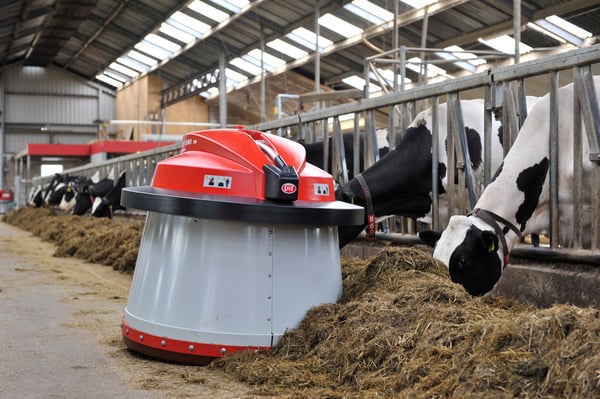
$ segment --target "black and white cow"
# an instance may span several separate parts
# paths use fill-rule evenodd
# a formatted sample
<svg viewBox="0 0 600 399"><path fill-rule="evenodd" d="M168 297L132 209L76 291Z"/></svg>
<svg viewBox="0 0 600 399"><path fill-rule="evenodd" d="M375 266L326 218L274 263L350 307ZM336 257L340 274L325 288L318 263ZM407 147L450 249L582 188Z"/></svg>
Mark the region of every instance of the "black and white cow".
<svg viewBox="0 0 600 399"><path fill-rule="evenodd" d="M333 153L333 141L330 135L328 144L330 154L326 168L323 162L324 155L323 146L323 142L305 143L301 143L304 147L306 151L306 162L310 163L335 175L340 174L339 171L333 171L333 162L331 154ZM353 146L353 133L343 133L342 136L346 161L347 174L349 179L353 178L354 153ZM377 130L377 144L379 157L383 156L389 152L389 145L387 139L387 130ZM360 156L364 153L364 136L360 134L359 147L360 154L359 157L359 169L364 170L364 157ZM398 135L397 141L400 139Z"/></svg>
<svg viewBox="0 0 600 399"><path fill-rule="evenodd" d="M419 114L398 141L395 148L370 167L336 190L336 199L365 207L368 213L372 213L376 216L397 215L418 218L426 216L431 211L432 137L430 129L432 122L431 110L429 109ZM484 101L477 100L461 100L463 119L469 142L469 151L474 174L482 175L483 155ZM445 191L447 165L446 145L447 125L447 105L441 103L438 107L439 121L439 189L441 194ZM364 226L338 226L340 248L355 238L367 224L367 219ZM502 160L502 147L496 135L493 135L492 150L492 170L499 166ZM367 187L373 210L369 210L363 185ZM495 120L492 128L495 132L501 124Z"/></svg>
<svg viewBox="0 0 600 399"><path fill-rule="evenodd" d="M99 170L91 177L87 178L83 176L79 176L76 178L68 181L61 201L59 207L62 211L67 212L72 212L73 208L74 208L77 201L78 188L88 186L97 183L99 180Z"/></svg>
<svg viewBox="0 0 600 399"><path fill-rule="evenodd" d="M111 189L103 196L96 197L93 201L91 215L97 217L105 217L112 218L115 212L113 211L125 209L120 203L122 190L126 184L126 172L122 172L119 178Z"/></svg>
<svg viewBox="0 0 600 399"><path fill-rule="evenodd" d="M491 292L499 281L512 249L526 234L547 232L549 228L549 117L550 98L547 94L533 106L514 143L493 181L485 189L471 214L467 216L452 216L447 227L443 232L425 231L420 233L421 240L435 247L433 256L448 265L452 281L461 284L471 295L478 296ZM564 244L572 241L573 211L572 189L574 185L573 166L573 84L561 88L558 92L559 126L559 153L558 170L560 239ZM591 171L587 139L583 138L583 167L584 179L588 179ZM590 190L583 190L583 204L590 204ZM600 76L595 81L596 91L600 97ZM589 218L583 221L589 226Z"/></svg>
<svg viewBox="0 0 600 399"><path fill-rule="evenodd" d="M95 198L104 196L114 187L114 181L111 177L106 177L95 183L90 179L85 180L78 185L75 203L72 209L72 214L77 215L84 215L87 211L91 209Z"/></svg>

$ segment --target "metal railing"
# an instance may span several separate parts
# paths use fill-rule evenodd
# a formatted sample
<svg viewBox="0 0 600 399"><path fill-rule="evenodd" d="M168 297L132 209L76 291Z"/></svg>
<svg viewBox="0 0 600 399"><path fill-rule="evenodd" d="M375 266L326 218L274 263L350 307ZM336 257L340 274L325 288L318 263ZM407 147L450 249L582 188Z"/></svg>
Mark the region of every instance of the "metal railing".
<svg viewBox="0 0 600 399"><path fill-rule="evenodd" d="M449 186L448 194L450 207L449 214L466 213L471 209L478 193L474 185L466 148L459 100L462 93L478 89L485 99L484 122L484 183L488 184L492 177L491 162L492 121L495 114L502 111L506 152L513 141L524 118L525 79L536 76L547 75L549 92L556 97L559 73L568 69L573 71L577 96L574 112L582 118L575 117L575 133L580 137L581 120L586 128L593 169L589 188L592 192L592 215L591 232L582 232L583 211L580 204L581 190L588 189L581 179L581 161L575 168L576 183L575 198L574 246L577 251L584 233L592 236L592 252L598 250L600 223L600 197L599 112L591 75L591 64L600 63L600 44L511 66L493 68L481 73L371 98L249 126L253 129L282 135L322 140L326 161L330 155L333 161L333 176L340 182L348 178L342 172L350 167L356 173L360 172L357 156L353 165L345 165L346 159L342 142L340 116L352 115L353 126L344 128L354 134L354 154L360 153L359 140L362 134L366 145L363 154L365 168L377 160L374 114L381 109L388 110L397 108L416 109L417 102L425 100L431 105L433 117L433 165L437 165L439 125L436 108L444 98L448 104L448 148L456 148L448 153L450 165L456 165L455 172L458 176L458 184ZM127 186L149 185L157 162L178 152L181 144L171 146L66 170L65 173L90 176L98 170L105 175L114 167L116 174L127 170ZM551 247L556 250L560 245L558 241L558 173L556 161L558 150L556 121L551 121L551 162L550 177L551 203ZM437 184L433 184L433 228L444 227L446 222L439 220L439 206ZM47 183L51 177L37 177L24 184L31 186ZM559 114L555 100L550 114L553 119ZM328 141L318 132L328 132L332 137L331 149ZM433 167L432 182L437 182L437 167ZM581 153L575 153L575 160L581 160ZM460 187L470 187L467 192Z"/></svg>

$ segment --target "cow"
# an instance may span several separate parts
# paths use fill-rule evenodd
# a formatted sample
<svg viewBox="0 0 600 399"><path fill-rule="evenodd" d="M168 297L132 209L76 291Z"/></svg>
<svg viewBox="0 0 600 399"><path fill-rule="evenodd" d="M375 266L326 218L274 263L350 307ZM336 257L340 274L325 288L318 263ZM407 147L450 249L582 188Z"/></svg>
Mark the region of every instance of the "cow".
<svg viewBox="0 0 600 399"><path fill-rule="evenodd" d="M434 247L433 256L448 266L451 280L462 285L472 296L482 296L491 293L501 278L504 268L509 262L509 256L513 247L522 240L523 235L534 233L546 233L549 229L549 177L548 172L550 165L549 144L550 94L542 98L533 106L512 147L492 181L486 188L470 214L452 216L446 229L442 231L423 231L418 234L424 242ZM568 246L572 241L573 211L572 187L574 187L573 162L573 83L558 89L557 96L559 115L558 138L559 144L558 171L560 240ZM583 138L583 180L589 179L591 172L589 143ZM590 190L582 190L582 204L590 204ZM594 77L596 92L599 96L600 77ZM582 245L589 248L590 242L589 235ZM589 227L589 218L584 218L584 229Z"/></svg>
<svg viewBox="0 0 600 399"><path fill-rule="evenodd" d="M96 197L93 202L91 214L96 217L107 217L112 219L115 210L125 209L120 203L122 189L125 187L126 181L126 172L122 172L119 178L109 192L108 192L103 196Z"/></svg>
<svg viewBox="0 0 600 399"><path fill-rule="evenodd" d="M88 186L97 183L99 180L99 170L94 175L89 178L82 176L78 176L77 178L69 180L65 189L65 191L59 206L60 209L65 212L72 212L73 208L74 208L77 201L77 196L78 188Z"/></svg>
<svg viewBox="0 0 600 399"><path fill-rule="evenodd" d="M43 206L44 202L43 198L44 190L42 185L33 186L28 195L27 204L29 206L35 207L38 208Z"/></svg>
<svg viewBox="0 0 600 399"><path fill-rule="evenodd" d="M72 209L72 214L77 215L84 215L87 211L91 209L95 198L104 196L114 187L114 180L108 177L106 177L95 183L90 179L87 179L78 185L75 203Z"/></svg>
<svg viewBox="0 0 600 399"><path fill-rule="evenodd" d="M323 142L306 143L300 142L304 147L306 151L306 162L310 163L322 169L325 169L331 172L335 175L341 174L341 171L333 171L332 152L333 154L333 139L329 135L329 152L328 163L326 169L323 162ZM353 145L354 141L354 133L343 133L342 136L347 172L349 180L353 178L354 153L354 149ZM387 129L380 129L376 131L378 153L379 157L384 156L389 150L389 146L387 138ZM364 170L364 158L361 156L364 151L364 137L360 134L359 143L359 169ZM399 139L399 135L397 135L397 142Z"/></svg>
<svg viewBox="0 0 600 399"><path fill-rule="evenodd" d="M339 186L336 190L336 200L353 203L367 208L367 214L376 216L397 215L415 218L425 217L431 210L432 141L431 126L431 108L422 112L417 116L397 143L396 147L370 167L344 185ZM461 100L461 106L465 128L469 142L469 152L473 170L478 175L482 175L483 154L484 104L483 100ZM444 193L446 185L447 158L446 154L447 114L447 103L438 105L439 123L439 163L438 168L439 176L438 187L440 193ZM363 226L338 226L340 248L355 238L367 224L367 218ZM499 166L502 160L502 146L496 137L492 142L492 168ZM493 121L492 129L497 130L501 124L497 121ZM367 194L371 201L366 200Z"/></svg>

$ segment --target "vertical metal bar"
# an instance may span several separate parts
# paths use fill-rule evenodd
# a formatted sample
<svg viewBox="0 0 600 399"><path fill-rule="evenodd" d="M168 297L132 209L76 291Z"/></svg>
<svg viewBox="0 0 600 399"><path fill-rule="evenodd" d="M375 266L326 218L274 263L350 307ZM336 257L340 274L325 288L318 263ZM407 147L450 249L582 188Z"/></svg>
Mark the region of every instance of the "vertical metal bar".
<svg viewBox="0 0 600 399"><path fill-rule="evenodd" d="M261 60L261 68L260 91L260 118L262 124L266 121L266 98L265 100L266 92L266 84L264 62L264 52L265 48L264 31L264 26L260 25L260 38Z"/></svg>
<svg viewBox="0 0 600 399"><path fill-rule="evenodd" d="M513 21L513 32L515 43L515 64L520 64L520 52L521 30L521 0L513 0L513 12L514 16Z"/></svg>
<svg viewBox="0 0 600 399"><path fill-rule="evenodd" d="M579 98L576 93L580 90L580 83L579 79L575 78L573 88L573 169L574 173L573 202L573 244L574 248L582 248L582 227L583 223L582 216L583 207L582 200L582 190L583 178L582 161L583 157L582 150L582 120L580 103ZM574 76L578 74L577 68L574 68Z"/></svg>
<svg viewBox="0 0 600 399"><path fill-rule="evenodd" d="M324 169L331 173L333 171L329 169L330 146L330 142L329 138L328 131L327 119L323 119L320 121L321 125L322 134L323 142L322 140L323 148L323 161Z"/></svg>
<svg viewBox="0 0 600 399"><path fill-rule="evenodd" d="M439 189L438 185L439 179L439 150L440 152L439 143L439 112L438 108L439 104L439 97L435 96L432 100L432 174L431 178L432 182L432 229L439 229L440 220L439 219Z"/></svg>
<svg viewBox="0 0 600 399"><path fill-rule="evenodd" d="M446 140L447 166L447 187L446 185L448 208L448 217L457 213L457 204L456 191L457 187L454 181L458 178L456 166L456 156L454 135L451 132L452 123L450 119L450 113L449 104L451 99L449 95L447 95L446 108L446 127L447 131Z"/></svg>
<svg viewBox="0 0 600 399"><path fill-rule="evenodd" d="M519 123L519 129L523 124L526 118L528 113L526 96L524 84L524 79L520 79L516 82L517 86L518 107Z"/></svg>
<svg viewBox="0 0 600 399"><path fill-rule="evenodd" d="M226 79L225 56L224 51L219 51L219 56L218 60L219 64L219 115L221 128L225 128L227 120L227 102Z"/></svg>
<svg viewBox="0 0 600 399"><path fill-rule="evenodd" d="M485 187L490 183L492 176L492 172L491 168L492 162L492 130L493 116L492 93L492 89L489 85L485 87L484 102L484 175L483 182Z"/></svg>
<svg viewBox="0 0 600 399"><path fill-rule="evenodd" d="M394 148L396 144L396 129L398 125L398 112L396 104L390 106L389 113L388 145L390 149ZM399 0L393 0L393 12L394 16L393 25L392 46L393 50L398 48L398 22L399 4ZM398 92L398 63L392 63L393 73L393 91ZM396 51L393 56L394 60L398 60L398 54Z"/></svg>
<svg viewBox="0 0 600 399"><path fill-rule="evenodd" d="M600 113L594 80L590 66L586 65L578 68L575 78L579 83L578 88L575 94L578 96L583 118L589 150L589 159L591 162L591 183L590 191L591 201L590 205L591 209L590 234L592 250L597 250L600 245L600 141Z"/></svg>
<svg viewBox="0 0 600 399"><path fill-rule="evenodd" d="M558 89L559 73L555 71L550 73L550 101L549 148L550 161L549 176L550 206L550 243L551 247L557 247L559 244L559 220L558 197L558 126L559 122L558 107Z"/></svg>
<svg viewBox="0 0 600 399"><path fill-rule="evenodd" d="M462 111L460 101L458 97L458 93L452 93L448 95L448 116L451 123L451 128L452 134L457 142L460 146L460 151L457 151L457 158L459 162L459 168L463 168L464 172L464 177L467 188L467 192L470 209L473 209L477 201L477 198L474 187L475 186L470 157L467 138L462 115ZM463 187L461 183L460 190Z"/></svg>
<svg viewBox="0 0 600 399"><path fill-rule="evenodd" d="M503 83L503 120L504 139L503 144L506 154L510 149L515 140L519 130L519 123L517 115L518 114L514 99L513 92L508 82ZM506 125L504 125L505 119L506 121Z"/></svg>
<svg viewBox="0 0 600 399"><path fill-rule="evenodd" d="M360 113L356 112L354 115L353 143L353 176L355 176L361 172L360 167L360 159L365 155L360 152L360 141L361 137L360 126Z"/></svg>
<svg viewBox="0 0 600 399"><path fill-rule="evenodd" d="M339 117L335 116L333 120L333 139L334 147L332 152L333 160L332 164L336 164L341 170L341 180L343 184L347 183L349 179L348 174L347 162L346 158L344 142Z"/></svg>

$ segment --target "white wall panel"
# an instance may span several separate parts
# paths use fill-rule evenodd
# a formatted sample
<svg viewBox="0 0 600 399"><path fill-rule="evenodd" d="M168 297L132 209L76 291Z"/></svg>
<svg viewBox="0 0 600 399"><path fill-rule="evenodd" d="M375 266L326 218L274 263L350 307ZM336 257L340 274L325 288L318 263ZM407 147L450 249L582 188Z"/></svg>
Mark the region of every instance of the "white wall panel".
<svg viewBox="0 0 600 399"><path fill-rule="evenodd" d="M30 66L16 66L18 67L9 68L5 71L6 87L7 94L14 93L56 94L65 95L86 95L97 96L97 89L82 79L74 75L54 67L49 67L45 68Z"/></svg>
<svg viewBox="0 0 600 399"><path fill-rule="evenodd" d="M97 98L36 95L21 95L13 94L6 96L5 107L6 113L5 120L6 124L62 124L66 125L75 124L79 125L90 124L98 117L98 103Z"/></svg>

